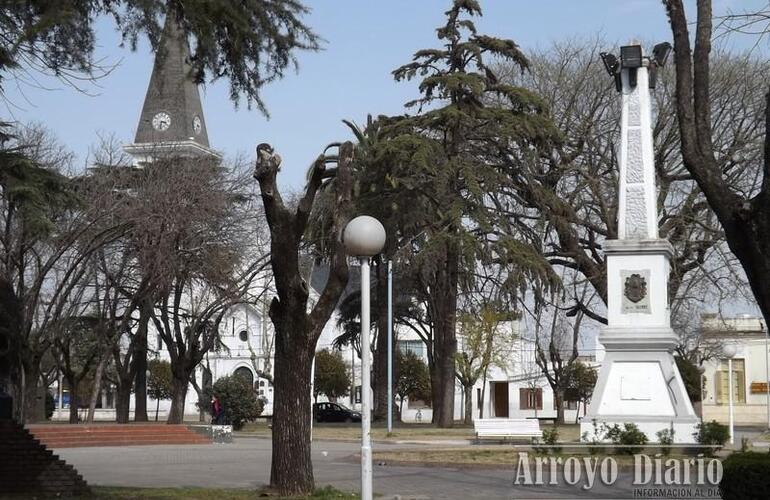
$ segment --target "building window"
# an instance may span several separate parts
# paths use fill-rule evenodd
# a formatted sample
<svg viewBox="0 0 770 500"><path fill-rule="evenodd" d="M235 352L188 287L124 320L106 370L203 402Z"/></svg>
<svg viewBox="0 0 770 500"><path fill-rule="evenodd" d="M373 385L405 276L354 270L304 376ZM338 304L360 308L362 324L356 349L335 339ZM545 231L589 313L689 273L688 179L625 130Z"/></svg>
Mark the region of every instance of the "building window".
<svg viewBox="0 0 770 500"><path fill-rule="evenodd" d="M543 406L542 388L520 388L520 409L527 410L542 410Z"/></svg>
<svg viewBox="0 0 770 500"><path fill-rule="evenodd" d="M477 388L476 393L477 405L477 409L480 410L481 408L481 388Z"/></svg>
<svg viewBox="0 0 770 500"><path fill-rule="evenodd" d="M404 340L402 341L398 341L398 347L401 353L405 354L410 352L414 354L418 357L422 359L426 358L426 353L425 344L420 340Z"/></svg>
<svg viewBox="0 0 770 500"><path fill-rule="evenodd" d="M241 330L238 335L239 335L239 339L243 342L247 342L249 337L249 332L246 330Z"/></svg>
<svg viewBox="0 0 770 500"><path fill-rule="evenodd" d="M733 359L732 366L733 401L738 404L746 403L745 382L745 359ZM718 369L715 373L716 404L729 404L728 367L728 362L725 360L721 360Z"/></svg>

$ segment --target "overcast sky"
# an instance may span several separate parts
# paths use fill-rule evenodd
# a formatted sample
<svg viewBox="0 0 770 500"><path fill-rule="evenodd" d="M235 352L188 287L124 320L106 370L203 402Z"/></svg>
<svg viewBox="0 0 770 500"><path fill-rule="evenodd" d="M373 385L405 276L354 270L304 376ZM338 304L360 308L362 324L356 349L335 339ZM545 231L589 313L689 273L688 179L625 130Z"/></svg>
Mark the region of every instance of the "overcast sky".
<svg viewBox="0 0 770 500"><path fill-rule="evenodd" d="M414 84L395 83L389 72L410 60L413 51L438 45L433 30L441 24L450 0L326 1L305 1L312 11L305 21L326 40L322 52L299 54L300 70L265 88L263 94L272 117L268 120L256 110L236 109L229 100L227 82L219 82L200 88L211 146L229 156L243 151L251 156L255 143L271 142L284 159L280 184L300 189L307 166L327 143L350 138L340 120L351 119L362 124L367 114L395 114L403 112L403 103L417 95ZM78 154L78 166L86 164L89 146L95 143L98 132L113 133L127 144L132 141L152 68L152 55L146 42L135 52L119 47L119 38L109 20L98 23L98 56L117 66L110 75L88 89L92 95L82 94L57 82L40 79L47 90L6 82L6 102L2 117L24 122L40 122L53 131L60 140ZM661 0L483 0L484 17L476 21L480 32L514 40L526 50L573 37L591 38L600 33L606 40L621 42L638 39L661 41L672 39ZM764 4L766 0L714 0L716 12Z"/></svg>

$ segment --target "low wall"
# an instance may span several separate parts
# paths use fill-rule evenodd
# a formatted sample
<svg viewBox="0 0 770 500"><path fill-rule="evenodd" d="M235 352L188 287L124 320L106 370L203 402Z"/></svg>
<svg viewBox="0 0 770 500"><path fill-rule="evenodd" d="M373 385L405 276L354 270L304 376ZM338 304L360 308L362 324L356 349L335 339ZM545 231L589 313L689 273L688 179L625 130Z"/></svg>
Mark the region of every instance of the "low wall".
<svg viewBox="0 0 770 500"><path fill-rule="evenodd" d="M768 410L766 404L738 404L734 406L734 420L736 425L758 425L767 426L768 420ZM703 404L703 417L704 421L709 421L714 420L727 425L729 421L729 409L728 405L723 405Z"/></svg>

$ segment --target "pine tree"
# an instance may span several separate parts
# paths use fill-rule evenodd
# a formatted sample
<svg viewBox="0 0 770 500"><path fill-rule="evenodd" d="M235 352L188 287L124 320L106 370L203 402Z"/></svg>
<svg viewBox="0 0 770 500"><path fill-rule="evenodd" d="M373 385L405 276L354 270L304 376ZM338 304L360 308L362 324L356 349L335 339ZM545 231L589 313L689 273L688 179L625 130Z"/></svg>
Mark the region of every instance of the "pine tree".
<svg viewBox="0 0 770 500"><path fill-rule="evenodd" d="M406 105L417 109L418 115L386 119L385 134L392 139L383 145L379 154L394 154L396 149L410 160L399 164L391 163L387 177L392 192L400 193L400 207L420 207L422 235L411 240L420 280L429 295L429 316L434 320L435 336L433 344L435 362L432 372L434 422L444 428L453 424L457 299L458 290L469 286L478 262L506 266L508 278L506 285L513 291L534 280L552 284L555 280L537 250L496 229L494 208L484 194L498 189L509 181L510 172L498 167L500 154L516 154L522 159L538 154L558 137L543 101L526 89L500 83L487 62L502 59L527 70L528 61L515 42L479 34L470 18L481 15L481 8L476 0L455 0L451 9L446 12L446 24L436 29L441 48L419 50L411 62L392 72L397 81L421 78L419 88L421 96ZM489 105L502 100L506 106Z"/></svg>

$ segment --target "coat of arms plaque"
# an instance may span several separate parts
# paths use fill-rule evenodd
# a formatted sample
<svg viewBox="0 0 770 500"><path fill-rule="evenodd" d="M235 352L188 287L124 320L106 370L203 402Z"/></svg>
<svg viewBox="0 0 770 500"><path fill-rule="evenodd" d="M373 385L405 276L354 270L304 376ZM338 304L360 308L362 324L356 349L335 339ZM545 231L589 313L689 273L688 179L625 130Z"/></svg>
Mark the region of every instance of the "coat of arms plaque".
<svg viewBox="0 0 770 500"><path fill-rule="evenodd" d="M637 303L644 299L647 294L647 284L645 278L636 272L625 279L625 295L632 303Z"/></svg>
<svg viewBox="0 0 770 500"><path fill-rule="evenodd" d="M650 297L648 288L650 277L650 270L621 270L621 277L622 291L621 312L625 314L634 313L650 314Z"/></svg>

